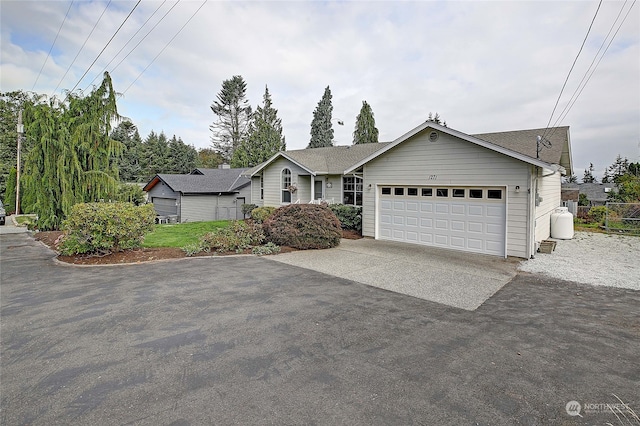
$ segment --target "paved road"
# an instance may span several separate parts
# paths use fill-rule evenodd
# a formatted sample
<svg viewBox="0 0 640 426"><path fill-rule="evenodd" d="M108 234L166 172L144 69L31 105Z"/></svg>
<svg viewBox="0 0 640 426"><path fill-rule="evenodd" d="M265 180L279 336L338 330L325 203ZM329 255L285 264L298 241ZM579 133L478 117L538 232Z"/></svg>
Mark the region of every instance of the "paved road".
<svg viewBox="0 0 640 426"><path fill-rule="evenodd" d="M27 228L25 227L19 227L14 224L12 216L9 216L5 218L5 225L0 226L0 235L6 234L25 233L29 232Z"/></svg>
<svg viewBox="0 0 640 426"><path fill-rule="evenodd" d="M0 424L63 425L339 424L372 425L392 424L473 425L619 424L611 413L580 413L585 417L569 417L564 406L573 399L584 405L616 402L614 393L639 413L640 293L632 290L591 287L524 274L518 276L473 312L394 293L262 258L248 257L194 259L112 267L74 267L55 264L50 251L26 235L1 235L0 240L1 407Z"/></svg>

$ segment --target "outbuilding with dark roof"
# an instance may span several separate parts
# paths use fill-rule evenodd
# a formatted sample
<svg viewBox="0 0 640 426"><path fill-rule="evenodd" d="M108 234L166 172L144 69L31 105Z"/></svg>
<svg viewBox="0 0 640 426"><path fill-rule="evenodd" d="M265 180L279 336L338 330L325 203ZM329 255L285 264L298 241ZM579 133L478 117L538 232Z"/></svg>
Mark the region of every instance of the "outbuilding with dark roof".
<svg viewBox="0 0 640 426"><path fill-rule="evenodd" d="M153 204L160 219L174 219L178 222L191 222L215 220L242 219L241 204L251 203L251 192L250 179L242 175L248 170L244 168L220 168L218 169L196 169L190 174L157 174L143 189L148 193L148 198Z"/></svg>

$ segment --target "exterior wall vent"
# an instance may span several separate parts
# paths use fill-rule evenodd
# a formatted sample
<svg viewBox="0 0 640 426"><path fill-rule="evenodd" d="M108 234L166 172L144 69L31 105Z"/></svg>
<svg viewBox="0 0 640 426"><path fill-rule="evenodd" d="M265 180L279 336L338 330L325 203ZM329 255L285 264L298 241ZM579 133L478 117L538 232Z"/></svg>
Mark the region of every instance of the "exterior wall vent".
<svg viewBox="0 0 640 426"><path fill-rule="evenodd" d="M439 134L435 131L431 131L429 135L429 141L432 142L436 142L438 140Z"/></svg>

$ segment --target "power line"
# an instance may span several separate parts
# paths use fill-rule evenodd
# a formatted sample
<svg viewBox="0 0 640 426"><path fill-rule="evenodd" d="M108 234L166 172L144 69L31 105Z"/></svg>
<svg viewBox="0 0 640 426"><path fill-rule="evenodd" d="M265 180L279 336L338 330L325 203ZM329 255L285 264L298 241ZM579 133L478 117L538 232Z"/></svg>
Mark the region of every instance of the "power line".
<svg viewBox="0 0 640 426"><path fill-rule="evenodd" d="M88 90L94 82L103 72L107 70L109 66L126 47L146 25L151 19L166 2L166 0L164 0L153 13L133 35L114 56L104 68L102 72L98 73L84 90ZM169 10L158 22L138 43L111 71L112 74L118 67L138 46L149 34L167 15L178 3L178 0Z"/></svg>
<svg viewBox="0 0 640 426"><path fill-rule="evenodd" d="M129 89L137 81L164 51L169 45L181 32L186 26L195 16L202 8L207 2L207 0L204 0L200 6L191 16L172 38L168 42L161 50L136 78L119 96L123 96Z"/></svg>
<svg viewBox="0 0 640 426"><path fill-rule="evenodd" d="M33 85L31 90L33 91L45 66L60 33L63 26L66 21L67 18L74 1L72 0L66 13L62 23L59 28L54 40L47 55L43 64Z"/></svg>
<svg viewBox="0 0 640 426"><path fill-rule="evenodd" d="M585 44L594 22L602 4L602 0L599 1L598 7L596 11L586 34L583 41L578 53L575 58L573 63L565 80L559 95L552 112L547 125L543 133L542 138L544 139L548 130L554 114L567 83L573 69L582 51Z"/></svg>
<svg viewBox="0 0 640 426"><path fill-rule="evenodd" d="M634 0L629 9L616 30L599 59L597 61L590 74L589 71L605 43L609 35L615 26L624 8L626 1L623 5L607 36L604 40L589 68L586 72L581 82L582 86L579 85L571 99L554 124L554 129L549 136L550 138L555 133L556 125L567 116L570 111L577 100L595 72L622 26L628 17L636 2L636 0ZM585 84L582 84L583 80Z"/></svg>
<svg viewBox="0 0 640 426"><path fill-rule="evenodd" d="M77 59L79 55L83 49L96 28L98 24L107 10L112 1L113 0L109 0L107 5L93 27L91 31L87 37L71 63L60 80L53 92L51 96L52 98L59 87Z"/></svg>
<svg viewBox="0 0 640 426"><path fill-rule="evenodd" d="M123 26L138 6L142 0L139 0L129 13L125 19L120 25L116 31L98 55L87 69L79 80L74 86L67 94L66 98L73 92L95 63L109 45L113 39L118 33Z"/></svg>

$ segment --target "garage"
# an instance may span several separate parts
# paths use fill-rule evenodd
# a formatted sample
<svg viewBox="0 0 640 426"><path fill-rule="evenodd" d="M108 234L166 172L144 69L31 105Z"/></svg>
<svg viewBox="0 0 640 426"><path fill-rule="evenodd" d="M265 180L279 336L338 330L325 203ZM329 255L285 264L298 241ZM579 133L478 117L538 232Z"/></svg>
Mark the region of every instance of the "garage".
<svg viewBox="0 0 640 426"><path fill-rule="evenodd" d="M378 238L389 240L501 256L506 256L506 194L505 187L421 186L379 186Z"/></svg>
<svg viewBox="0 0 640 426"><path fill-rule="evenodd" d="M177 215L177 200L172 198L152 197L151 201L152 201L155 210L157 215L162 216L166 216Z"/></svg>

